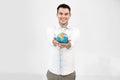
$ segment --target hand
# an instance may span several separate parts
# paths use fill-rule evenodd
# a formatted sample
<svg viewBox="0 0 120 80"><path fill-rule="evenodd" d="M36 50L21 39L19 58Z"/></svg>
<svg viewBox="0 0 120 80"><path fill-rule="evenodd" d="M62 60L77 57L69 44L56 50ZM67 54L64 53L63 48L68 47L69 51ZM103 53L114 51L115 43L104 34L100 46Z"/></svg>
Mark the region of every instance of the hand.
<svg viewBox="0 0 120 80"><path fill-rule="evenodd" d="M65 46L68 50L71 46L71 41L70 39L66 45L65 43Z"/></svg>
<svg viewBox="0 0 120 80"><path fill-rule="evenodd" d="M65 48L69 49L71 46L71 42L70 41L72 40L69 40L68 43L64 44L58 43L58 46L61 48Z"/></svg>
<svg viewBox="0 0 120 80"><path fill-rule="evenodd" d="M55 37L54 37L52 42L54 46L58 46L59 42L57 41Z"/></svg>
<svg viewBox="0 0 120 80"><path fill-rule="evenodd" d="M65 44L60 43L57 45L61 48L65 48Z"/></svg>
<svg viewBox="0 0 120 80"><path fill-rule="evenodd" d="M68 43L64 44L58 42L54 36L54 38L52 42L54 46L57 46L61 48L65 48L69 49L71 46L71 41L70 43L71 40L68 41Z"/></svg>
<svg viewBox="0 0 120 80"><path fill-rule="evenodd" d="M54 46L59 46L57 47L64 48L65 46L65 44L62 44L57 41L55 37L54 37L52 42Z"/></svg>

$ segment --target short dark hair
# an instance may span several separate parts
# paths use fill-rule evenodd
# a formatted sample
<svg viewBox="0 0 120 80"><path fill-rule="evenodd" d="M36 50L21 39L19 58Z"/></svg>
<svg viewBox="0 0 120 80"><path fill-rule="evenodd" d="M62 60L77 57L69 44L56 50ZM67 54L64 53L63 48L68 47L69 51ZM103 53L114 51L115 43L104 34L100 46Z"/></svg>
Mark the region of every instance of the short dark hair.
<svg viewBox="0 0 120 80"><path fill-rule="evenodd" d="M71 9L69 5L65 4L60 4L57 8L57 13L60 7L61 8L66 8L70 11L68 12L71 12Z"/></svg>

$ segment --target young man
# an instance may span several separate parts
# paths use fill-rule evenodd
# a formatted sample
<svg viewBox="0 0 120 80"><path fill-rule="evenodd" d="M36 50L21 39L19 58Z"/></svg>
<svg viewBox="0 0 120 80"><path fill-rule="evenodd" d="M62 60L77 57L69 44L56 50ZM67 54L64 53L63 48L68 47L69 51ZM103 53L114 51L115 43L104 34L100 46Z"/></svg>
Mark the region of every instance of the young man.
<svg viewBox="0 0 120 80"><path fill-rule="evenodd" d="M68 23L69 20L71 16L71 8L66 4L60 4L57 8L57 12L56 16L57 16L59 22L58 25L53 28L48 29L47 34L48 32L48 39L50 43L50 53L49 51L50 56L49 65L47 75L47 79L50 80L75 80L76 73L75 71L74 58L74 54L76 53L72 52L72 48L74 48L74 45L77 40L78 40L79 34L80 34L78 29L74 27L71 27ZM67 42L63 44L64 43L59 42L57 38L59 34L60 34L62 33L66 34L68 40Z"/></svg>

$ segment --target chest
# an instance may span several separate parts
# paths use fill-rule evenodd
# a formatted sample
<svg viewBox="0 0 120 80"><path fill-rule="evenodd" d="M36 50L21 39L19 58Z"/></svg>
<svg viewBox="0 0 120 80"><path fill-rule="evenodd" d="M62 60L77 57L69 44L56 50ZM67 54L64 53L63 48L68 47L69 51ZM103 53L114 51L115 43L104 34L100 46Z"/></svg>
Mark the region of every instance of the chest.
<svg viewBox="0 0 120 80"><path fill-rule="evenodd" d="M70 29L55 29L54 32L53 32L55 37L57 37L58 34L65 33L70 39L72 32L72 30Z"/></svg>

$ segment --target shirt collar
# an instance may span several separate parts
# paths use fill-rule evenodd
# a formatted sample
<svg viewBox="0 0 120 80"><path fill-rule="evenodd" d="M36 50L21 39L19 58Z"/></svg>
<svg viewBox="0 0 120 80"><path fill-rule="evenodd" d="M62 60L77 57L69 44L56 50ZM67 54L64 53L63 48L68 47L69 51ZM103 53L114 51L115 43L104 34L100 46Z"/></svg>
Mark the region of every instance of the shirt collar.
<svg viewBox="0 0 120 80"><path fill-rule="evenodd" d="M62 28L58 23L57 28L61 29ZM66 28L67 29L71 28L70 27L69 23Z"/></svg>

